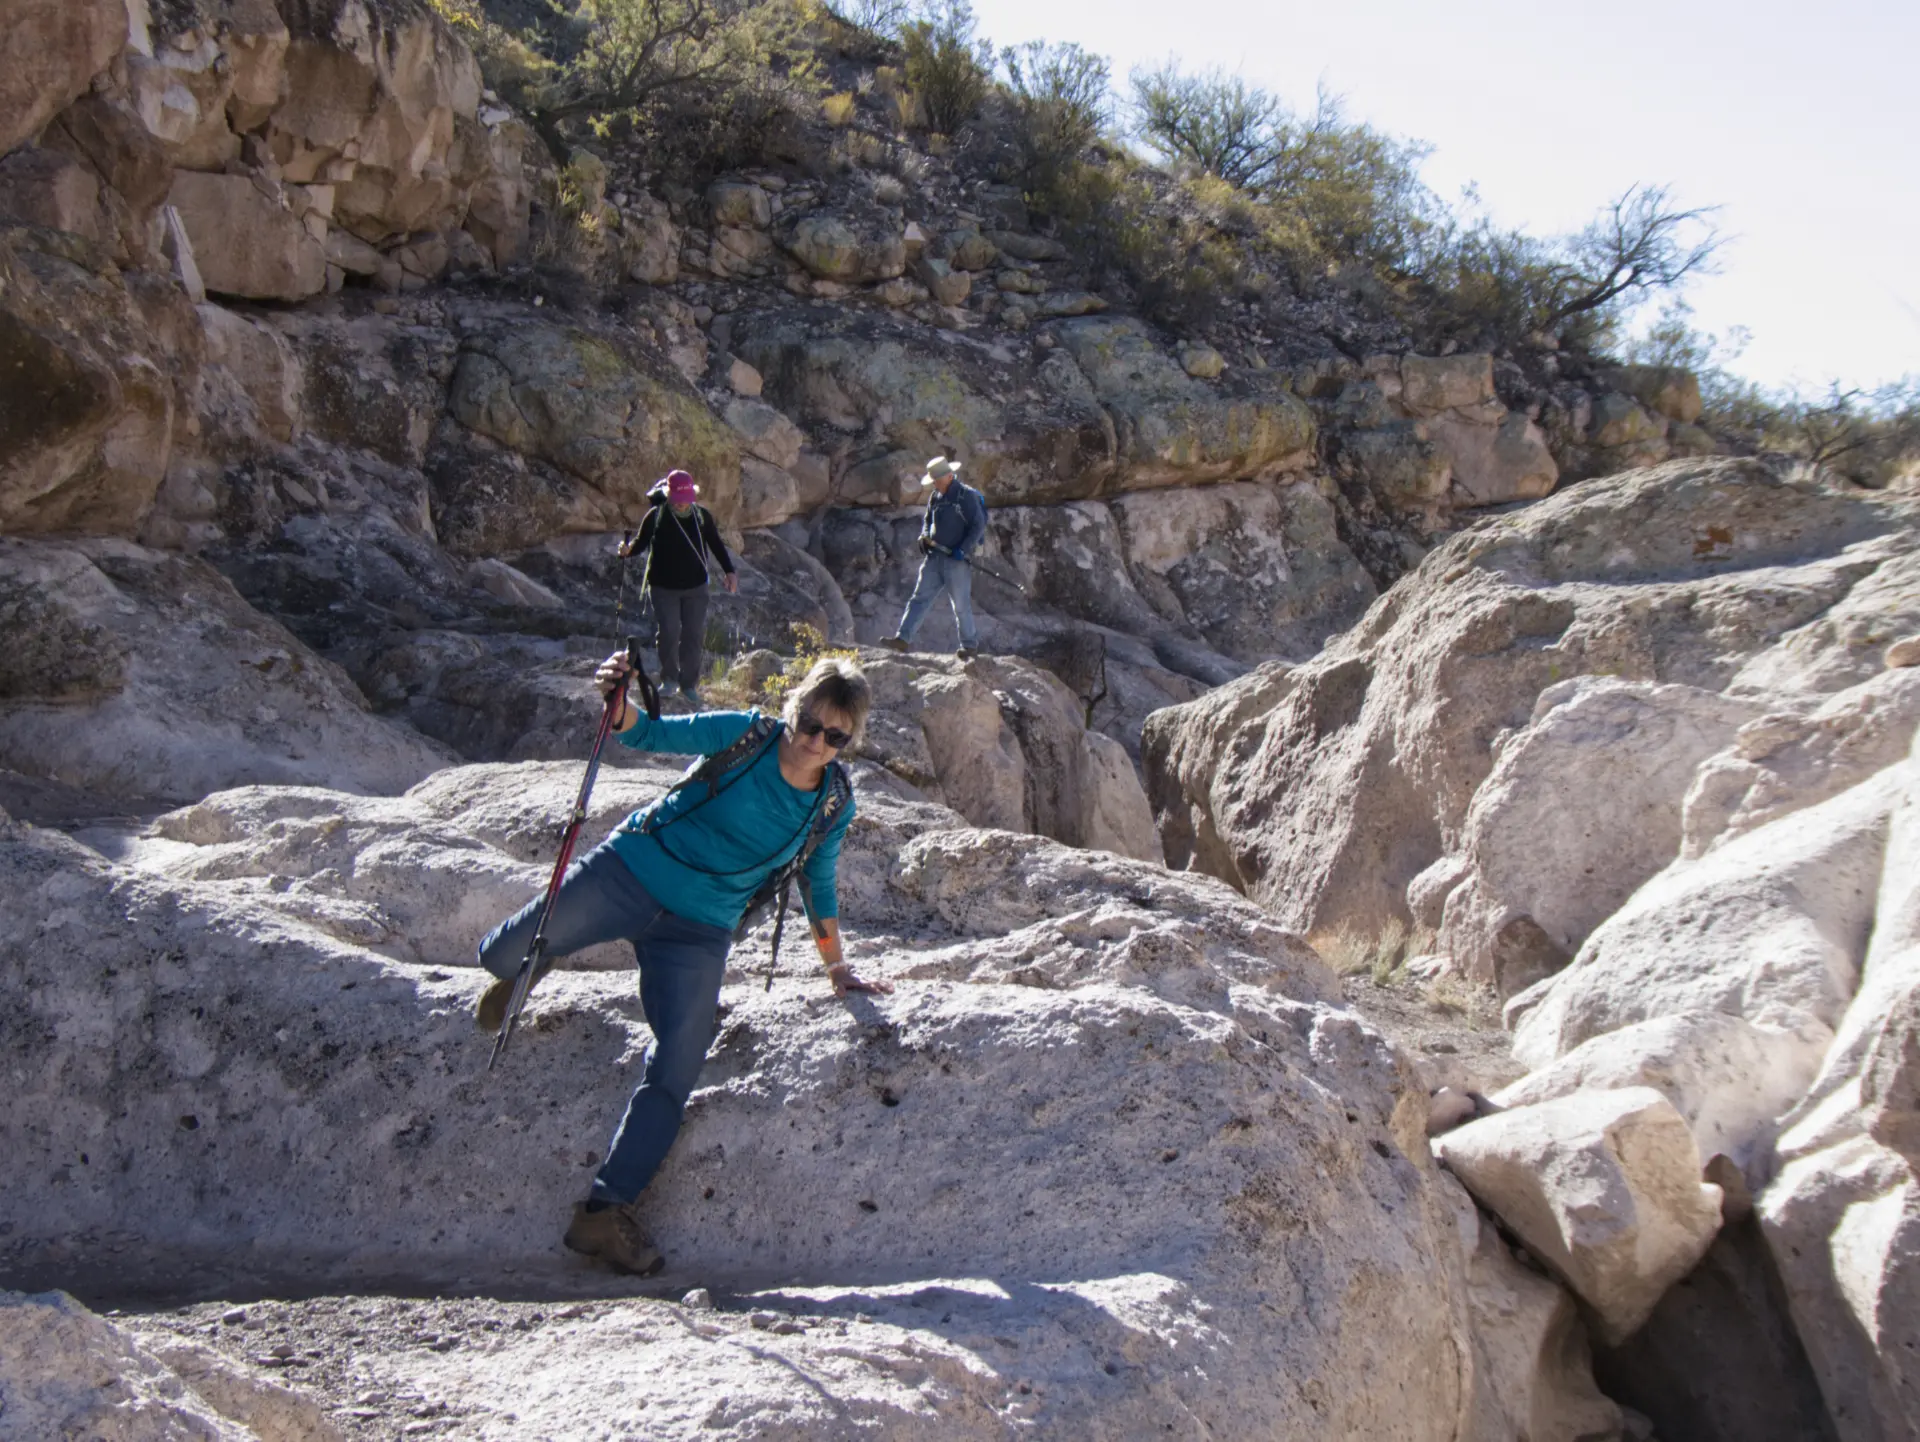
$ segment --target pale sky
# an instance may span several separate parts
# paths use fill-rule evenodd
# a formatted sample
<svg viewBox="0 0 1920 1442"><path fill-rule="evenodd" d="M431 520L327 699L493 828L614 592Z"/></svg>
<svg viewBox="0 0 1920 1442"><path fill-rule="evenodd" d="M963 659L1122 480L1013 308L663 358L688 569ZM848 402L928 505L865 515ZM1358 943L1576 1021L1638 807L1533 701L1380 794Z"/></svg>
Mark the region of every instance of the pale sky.
<svg viewBox="0 0 1920 1442"><path fill-rule="evenodd" d="M1721 274L1695 282L1688 295L1702 330L1748 326L1752 341L1733 369L1767 385L1873 384L1920 371L1920 0L1836 0L1819 6L1770 0L1621 0L1605 7L1488 0L1289 5L1233 0L972 0L982 34L1001 46L1031 39L1072 40L1110 59L1118 93L1132 67L1177 55L1188 70L1222 66L1306 109L1321 79L1346 98L1349 117L1434 146L1424 177L1449 200L1472 181L1497 220L1544 234L1573 230L1632 182L1668 183L1683 206L1720 205L1719 227L1733 238L1721 255Z"/></svg>

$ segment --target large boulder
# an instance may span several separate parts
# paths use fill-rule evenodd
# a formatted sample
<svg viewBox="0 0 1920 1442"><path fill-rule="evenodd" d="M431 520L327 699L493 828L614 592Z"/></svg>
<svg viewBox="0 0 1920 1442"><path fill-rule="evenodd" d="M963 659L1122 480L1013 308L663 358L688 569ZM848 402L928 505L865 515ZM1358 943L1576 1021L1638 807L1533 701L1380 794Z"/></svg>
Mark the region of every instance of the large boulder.
<svg viewBox="0 0 1920 1442"><path fill-rule="evenodd" d="M354 791L395 793L446 763L449 754L412 731L374 718L353 682L274 622L252 610L206 562L112 541L36 542L0 539L0 603L10 640L0 672L0 762L16 771L128 797L192 800L218 788L250 782L319 783Z"/></svg>
<svg viewBox="0 0 1920 1442"><path fill-rule="evenodd" d="M162 278L118 271L101 252L75 235L0 228L0 450L8 459L0 481L0 529L13 534L58 531L135 534L168 471L184 394L190 394L200 362L199 333L184 295Z"/></svg>
<svg viewBox="0 0 1920 1442"><path fill-rule="evenodd" d="M998 657L962 662L922 654L900 659L871 656L864 663L876 697L866 752L901 778L980 825L1049 836L1065 842L1157 862L1163 854L1138 777L1117 742L1087 727L1081 704L1052 673L1016 658Z"/></svg>
<svg viewBox="0 0 1920 1442"><path fill-rule="evenodd" d="M1920 546L1920 513L1910 500L1827 486L1749 461L1687 461L1601 480L1475 527L1442 545L1321 655L1290 673L1283 692L1251 677L1234 684L1262 697L1228 736L1179 710L1150 720L1143 747L1160 816L1182 813L1181 833L1218 835L1207 864L1300 929L1374 934L1408 920L1407 885L1440 857L1462 852L1472 799L1495 766L1496 744L1529 725L1540 694L1555 683L1589 673L1754 697L1797 692L1813 701L1878 673L1880 656L1850 644L1875 610L1877 626L1900 625L1901 606L1920 603L1905 566Z"/></svg>
<svg viewBox="0 0 1920 1442"><path fill-rule="evenodd" d="M1643 887L1589 938L1569 967L1514 997L1506 1011L1519 1059L1539 1067L1592 1039L1640 1022L1695 1013L1725 1013L1818 1047L1833 1032L1852 997L1873 928L1891 798L1870 781L1828 801L1751 832L1695 862L1677 862Z"/></svg>
<svg viewBox="0 0 1920 1442"><path fill-rule="evenodd" d="M1336 468L1362 485L1388 512L1432 526L1443 523L1452 510L1534 499L1552 492L1560 472L1540 427L1525 412L1509 411L1496 395L1491 354L1465 353L1442 357L1373 356L1339 394L1331 410L1340 424L1333 445Z"/></svg>
<svg viewBox="0 0 1920 1442"><path fill-rule="evenodd" d="M1584 677L1552 686L1540 694L1528 725L1501 747L1492 772L1475 794L1465 822L1464 877L1446 898L1439 948L1467 975L1509 997L1565 964L1591 931L1681 850L1681 801L1697 767L1761 709L1755 704L1691 687Z"/></svg>
<svg viewBox="0 0 1920 1442"><path fill-rule="evenodd" d="M598 526L584 524L569 529L605 529L608 523L636 526L647 510L646 492L659 477L676 467L691 471L701 484L701 500L725 527L735 524L740 504L739 441L675 370L640 350L585 331L523 321L484 328L465 337L447 400L449 414L467 429L517 453L543 461L590 488L608 513ZM441 468L438 507L456 511L468 503L458 466ZM546 539L546 533L515 536L509 549L524 549Z"/></svg>
<svg viewBox="0 0 1920 1442"><path fill-rule="evenodd" d="M478 63L448 25L425 5L372 6L364 0L324 0L300 8L284 57L286 100L272 110L265 134L268 147L286 182L335 186L333 220L360 239L377 245L416 232L451 231L464 216L472 189L485 173L486 145L475 119L482 91Z"/></svg>
<svg viewBox="0 0 1920 1442"><path fill-rule="evenodd" d="M1758 1199L1758 1211L1799 1331L1843 1442L1871 1442L1911 1435L1920 1424L1920 1377L1913 1360L1920 1347L1920 1171L1920 912L1920 762L1912 759L1861 786L1892 793L1892 814L1873 921L1857 991L1840 1022L1823 1068L1779 1140L1780 1172Z"/></svg>
<svg viewBox="0 0 1920 1442"><path fill-rule="evenodd" d="M1474 1380L1471 1420L1462 1435L1476 1442L1523 1442L1551 1438L1606 1438L1620 1435L1620 1410L1595 1385L1586 1328L1574 1298L1564 1287L1518 1259L1491 1221L1466 1202L1463 1219L1474 1241L1467 1272L1469 1309L1473 1320Z"/></svg>
<svg viewBox="0 0 1920 1442"><path fill-rule="evenodd" d="M1059 322L1053 330L1086 384L1112 417L1120 461L1114 488L1130 490L1211 480L1264 478L1305 467L1313 458L1314 423L1308 406L1276 383L1265 386L1251 379L1237 379L1231 389L1197 380L1154 341L1144 324L1131 318L1086 317Z"/></svg>
<svg viewBox="0 0 1920 1442"><path fill-rule="evenodd" d="M765 400L810 429L876 435L876 444L855 452L835 476L837 497L850 504L891 506L918 498L919 469L932 454L958 454L968 462L967 480L985 487L994 505L1055 501L1096 494L1112 472L1115 458L1112 422L1081 378L1077 388L1049 385L1046 366L1036 378L1008 342L989 343L854 311L759 312L735 335L734 350L762 374ZM870 462L885 462L885 480L877 486L862 467Z"/></svg>
<svg viewBox="0 0 1920 1442"><path fill-rule="evenodd" d="M868 1318L850 1342L829 1330L777 1343L801 1376L851 1376L872 1416L961 1436L1000 1436L1007 1404L1045 1431L1085 1436L1200 1422L1214 1432L1455 1438L1469 1385L1457 1231L1423 1151L1421 1090L1390 1047L1337 1005L1307 949L1218 887L1127 864L1111 878L1068 849L927 828L928 809L863 792L877 902L845 914L860 964L898 977L936 940L958 968L997 963L1012 980L905 979L894 996L833 1005L797 935L770 993L734 970L717 1041L674 1154L647 1197L648 1220L673 1257L669 1285L762 1291L764 1303L859 1308ZM493 1079L467 1015L474 973L424 970L344 944L234 892L115 866L56 835L0 823L0 913L32 945L7 951L0 1030L24 1080L0 1130L26 1185L6 1189L0 1275L15 1286L58 1274L76 1287L471 1286L593 1287L556 1238L638 1064L643 1027L628 981L571 972L548 978ZM447 1352L470 1404L561 1432L631 1415L632 1399L596 1386L546 1402L504 1379L537 1363L509 1350ZM971 1354L934 1393L885 1391L904 1342L925 1357ZM974 867L939 911L893 886L890 863L942 886L966 854ZM907 1332L908 1308L871 1298L887 1284L958 1294ZM1170 917L1167 903L1192 888L1232 929ZM620 1341L643 1372L665 1355L629 1325ZM517 794L495 783L483 803L496 814ZM1050 890L1085 900L1056 920ZM615 1355L581 1336L599 1370Z"/></svg>
<svg viewBox="0 0 1920 1442"><path fill-rule="evenodd" d="M182 171L176 175L169 199L185 227L199 271L209 292L246 299L298 301L325 289L328 263L326 249L281 197L244 175Z"/></svg>
<svg viewBox="0 0 1920 1442"><path fill-rule="evenodd" d="M442 328L375 313L344 314L305 309L263 318L283 338L301 373L300 404L304 431L318 440L366 450L395 465L417 467L424 461L447 402L447 392L457 358L457 341Z"/></svg>
<svg viewBox="0 0 1920 1442"><path fill-rule="evenodd" d="M1642 1326L1667 1288L1697 1264L1720 1227L1721 1188L1701 1181L1701 1160L1685 1122L1663 1096L1649 1088L1592 1092L1499 1112L1447 1133L1434 1141L1434 1151L1475 1197L1508 1227L1594 1311L1601 1340L1616 1345Z"/></svg>
<svg viewBox="0 0 1920 1442"><path fill-rule="evenodd" d="M1662 1093L1687 1122L1703 1157L1724 1154L1744 1170L1763 1173L1777 1122L1804 1097L1820 1066L1830 1031L1818 1022L1803 1021L1796 1027L1757 1023L1727 1011L1694 1009L1670 1015L1660 1014L1595 1035L1494 1094L1497 1106L1525 1106L1587 1091L1647 1087Z"/></svg>
<svg viewBox="0 0 1920 1442"><path fill-rule="evenodd" d="M866 284L888 280L904 273L907 260L906 244L897 218L876 206L871 210L842 213L793 212L779 229L779 244L815 277L844 284Z"/></svg>
<svg viewBox="0 0 1920 1442"><path fill-rule="evenodd" d="M126 46L129 34L129 12L124 0L8 0L4 11L10 60L0 78L0 154L32 137L65 106L83 93L92 81Z"/></svg>
<svg viewBox="0 0 1920 1442"><path fill-rule="evenodd" d="M1826 698L1813 707L1769 712L1742 726L1729 745L1702 764L1689 785L1684 802L1681 855L1692 858L1792 812L1830 798L1900 760L1920 723L1920 671L1893 669Z"/></svg>

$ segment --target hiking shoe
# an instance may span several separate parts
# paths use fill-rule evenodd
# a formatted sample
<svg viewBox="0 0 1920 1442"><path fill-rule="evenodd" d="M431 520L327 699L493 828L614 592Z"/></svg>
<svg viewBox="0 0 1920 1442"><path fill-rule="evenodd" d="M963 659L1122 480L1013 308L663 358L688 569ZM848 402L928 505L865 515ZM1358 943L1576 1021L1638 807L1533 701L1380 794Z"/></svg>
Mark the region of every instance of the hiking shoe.
<svg viewBox="0 0 1920 1442"><path fill-rule="evenodd" d="M659 1271L664 1265L664 1258L628 1207L615 1204L590 1213L585 1202L575 1203L572 1220L563 1238L564 1245L569 1249L634 1275L647 1276Z"/></svg>
<svg viewBox="0 0 1920 1442"><path fill-rule="evenodd" d="M475 1023L478 1030L488 1034L497 1033L504 1022L511 1000L516 977L510 976L493 980L478 1000L475 1011ZM551 968L544 964L536 972L528 991L529 997L532 989Z"/></svg>
<svg viewBox="0 0 1920 1442"><path fill-rule="evenodd" d="M703 704L702 698L696 689L689 687L683 689L681 693L682 699L693 709L698 710Z"/></svg>
<svg viewBox="0 0 1920 1442"><path fill-rule="evenodd" d="M910 642L897 635L884 637L879 644L887 649L903 653L910 649Z"/></svg>
<svg viewBox="0 0 1920 1442"><path fill-rule="evenodd" d="M956 649L955 657L963 662L976 658L980 653L978 647L961 646Z"/></svg>
<svg viewBox="0 0 1920 1442"><path fill-rule="evenodd" d="M675 682L662 679L657 688L657 693L661 700L669 699L678 694L679 688Z"/></svg>

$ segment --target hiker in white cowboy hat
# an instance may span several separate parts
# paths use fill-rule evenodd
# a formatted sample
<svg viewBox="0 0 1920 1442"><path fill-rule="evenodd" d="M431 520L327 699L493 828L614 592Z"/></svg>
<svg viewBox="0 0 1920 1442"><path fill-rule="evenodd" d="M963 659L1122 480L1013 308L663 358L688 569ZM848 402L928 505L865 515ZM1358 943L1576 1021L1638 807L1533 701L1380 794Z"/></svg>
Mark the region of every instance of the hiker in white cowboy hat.
<svg viewBox="0 0 1920 1442"><path fill-rule="evenodd" d="M971 567L967 558L986 536L988 510L982 493L957 479L961 463L938 455L929 461L921 485L931 487L919 540L923 558L914 589L896 634L882 643L896 650L907 651L925 616L943 590L948 594L957 623L960 643L957 653L964 660L977 653L978 637L971 602Z"/></svg>

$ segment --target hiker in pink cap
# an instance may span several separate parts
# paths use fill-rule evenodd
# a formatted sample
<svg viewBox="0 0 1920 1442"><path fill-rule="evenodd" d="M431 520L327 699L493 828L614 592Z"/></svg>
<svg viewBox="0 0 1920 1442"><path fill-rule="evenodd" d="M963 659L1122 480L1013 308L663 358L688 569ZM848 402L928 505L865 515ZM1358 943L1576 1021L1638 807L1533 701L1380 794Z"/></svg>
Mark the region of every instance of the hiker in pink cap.
<svg viewBox="0 0 1920 1442"><path fill-rule="evenodd" d="M710 583L717 563L727 592L738 593L736 569L710 511L698 503L699 486L688 472L676 468L652 488L648 498L654 503L630 549L649 552L642 586L652 594L659 630L658 645L663 697L678 693L697 710L699 706Z"/></svg>

